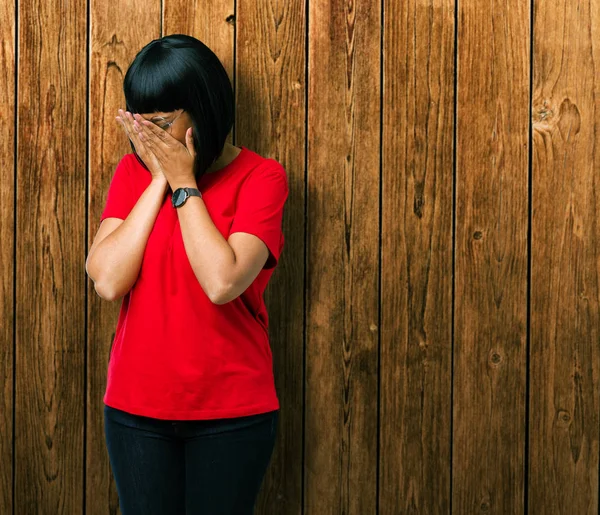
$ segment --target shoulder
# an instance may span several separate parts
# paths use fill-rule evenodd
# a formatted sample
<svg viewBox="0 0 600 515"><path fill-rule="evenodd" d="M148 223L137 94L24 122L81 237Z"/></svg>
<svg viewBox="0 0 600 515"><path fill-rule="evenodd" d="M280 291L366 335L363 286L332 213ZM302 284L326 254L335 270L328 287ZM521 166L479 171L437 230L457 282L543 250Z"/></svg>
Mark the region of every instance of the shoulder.
<svg viewBox="0 0 600 515"><path fill-rule="evenodd" d="M128 167L132 170L136 169L137 168L144 169L144 168L141 162L138 157L135 153L129 153L124 155L122 159Z"/></svg>
<svg viewBox="0 0 600 515"><path fill-rule="evenodd" d="M252 151L250 151L253 155L253 162L248 173L245 178L245 180L250 182L261 181L270 181L274 180L280 182L284 182L287 187L288 179L287 173L283 165L275 159L270 157L264 157Z"/></svg>
<svg viewBox="0 0 600 515"><path fill-rule="evenodd" d="M147 178L148 172L135 153L128 153L123 155L119 162L117 166L123 170L134 182L145 179Z"/></svg>
<svg viewBox="0 0 600 515"><path fill-rule="evenodd" d="M274 159L269 158L261 161L248 175L242 184L242 189L246 191L251 195L257 197L268 197L283 198L287 197L289 190L288 178L284 167Z"/></svg>
<svg viewBox="0 0 600 515"><path fill-rule="evenodd" d="M122 156L118 162L118 166L121 166L128 169L131 168L136 160L135 154L131 153L127 153Z"/></svg>
<svg viewBox="0 0 600 515"><path fill-rule="evenodd" d="M129 153L122 156L117 163L115 168L116 172L123 173L130 175L133 166L136 161L135 155L133 153Z"/></svg>

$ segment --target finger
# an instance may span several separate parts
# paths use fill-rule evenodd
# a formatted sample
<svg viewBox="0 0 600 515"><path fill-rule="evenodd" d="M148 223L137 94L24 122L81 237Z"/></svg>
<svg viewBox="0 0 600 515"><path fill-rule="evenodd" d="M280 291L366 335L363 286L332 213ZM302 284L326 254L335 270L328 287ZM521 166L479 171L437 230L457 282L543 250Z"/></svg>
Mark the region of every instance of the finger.
<svg viewBox="0 0 600 515"><path fill-rule="evenodd" d="M139 138L139 134L137 130L135 130L134 123L134 119L131 113L127 111L126 113L125 111L125 119L127 126L128 129L130 133L131 134L137 138Z"/></svg>
<svg viewBox="0 0 600 515"><path fill-rule="evenodd" d="M133 118L131 113L119 109L123 123L125 129L128 136L132 141L135 147L138 154L142 153L146 150L145 147L144 142L140 140L138 132L134 128L132 122Z"/></svg>
<svg viewBox="0 0 600 515"><path fill-rule="evenodd" d="M186 146L188 150L188 151L194 159L196 155L193 142L192 132L192 128L190 127L186 132Z"/></svg>
<svg viewBox="0 0 600 515"><path fill-rule="evenodd" d="M136 119L141 126L144 131L143 134L149 137L155 137L161 142L168 146L172 146L174 142L178 142L171 135L164 130L159 127L155 124L149 121L138 115L136 115Z"/></svg>
<svg viewBox="0 0 600 515"><path fill-rule="evenodd" d="M124 120L122 116L116 116L115 118L120 125L127 137L131 137L130 136L128 129Z"/></svg>
<svg viewBox="0 0 600 515"><path fill-rule="evenodd" d="M132 149L145 163L150 159L148 151L143 144L135 135L129 133L126 124L121 117L116 117L118 121L122 127L132 147Z"/></svg>
<svg viewBox="0 0 600 515"><path fill-rule="evenodd" d="M143 126L136 120L134 123L134 127L140 140L142 141L147 148L152 149L160 149L160 140L156 136L145 127Z"/></svg>
<svg viewBox="0 0 600 515"><path fill-rule="evenodd" d="M133 126L132 121L131 113L125 111L119 110L122 119L127 132L130 137L135 140L138 140L138 136L137 131L135 131Z"/></svg>
<svg viewBox="0 0 600 515"><path fill-rule="evenodd" d="M133 126L139 138L143 142L148 145L153 144L152 138L154 140L154 135L149 131L140 123L143 119L140 115L136 114L134 116Z"/></svg>
<svg viewBox="0 0 600 515"><path fill-rule="evenodd" d="M166 134L164 130L161 129L151 122L149 122L139 115L135 115L134 127L139 131L138 135L140 139L148 149L152 151L155 155L161 159L166 159L166 149L170 146L161 139L160 135L149 129L147 124L152 125L160 132ZM140 123L145 121L146 124Z"/></svg>
<svg viewBox="0 0 600 515"><path fill-rule="evenodd" d="M141 143L138 143L134 136L130 133L125 123L122 118L117 116L116 119L128 139L134 147L134 150L139 154L140 154L141 148Z"/></svg>
<svg viewBox="0 0 600 515"><path fill-rule="evenodd" d="M133 140L135 136L131 133L133 132L130 127L128 121L126 114L123 110L119 109L119 120L122 125L125 132L128 137Z"/></svg>

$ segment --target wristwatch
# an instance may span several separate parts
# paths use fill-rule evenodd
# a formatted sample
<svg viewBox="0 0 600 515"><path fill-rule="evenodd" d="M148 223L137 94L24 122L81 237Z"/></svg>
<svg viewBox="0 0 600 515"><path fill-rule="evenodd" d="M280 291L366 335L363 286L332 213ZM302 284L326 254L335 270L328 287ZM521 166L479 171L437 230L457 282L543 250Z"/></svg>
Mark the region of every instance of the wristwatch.
<svg viewBox="0 0 600 515"><path fill-rule="evenodd" d="M185 187L183 188L179 188L174 191L172 197L172 204L175 209L183 205L190 196L197 196L202 198L201 192L195 188Z"/></svg>

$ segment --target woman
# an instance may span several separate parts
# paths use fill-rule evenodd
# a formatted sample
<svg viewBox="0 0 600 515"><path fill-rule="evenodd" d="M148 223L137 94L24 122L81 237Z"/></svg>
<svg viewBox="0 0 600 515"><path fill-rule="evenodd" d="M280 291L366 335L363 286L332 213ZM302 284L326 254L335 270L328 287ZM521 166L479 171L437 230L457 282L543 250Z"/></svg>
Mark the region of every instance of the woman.
<svg viewBox="0 0 600 515"><path fill-rule="evenodd" d="M117 116L134 150L119 161L109 188L99 227L85 265L99 296L108 300L123 299L110 355L104 405L105 438L123 515L251 514L273 449L279 410L274 381L263 292L283 249L282 218L289 183L281 163L225 142L234 120L234 97L228 75L214 53L194 37L178 34L154 40L137 53L124 78L126 110Z"/></svg>

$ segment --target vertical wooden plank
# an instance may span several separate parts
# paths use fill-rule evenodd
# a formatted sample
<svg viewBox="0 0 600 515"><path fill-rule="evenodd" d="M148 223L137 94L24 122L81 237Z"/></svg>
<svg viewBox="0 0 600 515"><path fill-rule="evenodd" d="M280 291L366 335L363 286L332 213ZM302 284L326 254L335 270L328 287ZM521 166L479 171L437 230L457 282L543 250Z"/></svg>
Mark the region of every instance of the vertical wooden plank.
<svg viewBox="0 0 600 515"><path fill-rule="evenodd" d="M83 262L85 240L86 58L86 2L20 0L19 4L18 114L16 236L16 370L15 513L41 513L72 514L81 512L83 496L83 430L85 331L85 286Z"/></svg>
<svg viewBox="0 0 600 515"><path fill-rule="evenodd" d="M14 181L15 149L15 79L16 57L15 2L9 0L0 4L0 25L2 33L2 50L0 54L0 74L4 79L4 87L0 89L0 115L2 119L0 126L0 185L0 239L1 243L0 248L0 293L0 383L2 387L0 395L0 513L12 514L13 506L13 395L13 368L15 363L13 351L14 311L14 213L15 205L14 200L15 186Z"/></svg>
<svg viewBox="0 0 600 515"><path fill-rule="evenodd" d="M529 514L557 513L598 514L599 351L600 203L600 64L600 3L592 1L549 0L535 3L534 26L534 80L532 106L533 129L531 329L531 395L529 489Z"/></svg>
<svg viewBox="0 0 600 515"><path fill-rule="evenodd" d="M356 2L310 0L309 12L308 190L307 277L306 362L305 483L304 491L305 515L376 513L377 492L378 346L379 298L380 85L381 3L377 0Z"/></svg>
<svg viewBox="0 0 600 515"><path fill-rule="evenodd" d="M98 228L100 216L106 201L106 194L117 164L123 155L131 152L131 148L121 128L115 120L118 108L126 108L122 86L125 74L131 62L139 50L153 39L160 37L160 0L142 2L90 0L91 40L89 99L89 169L90 193L89 234L86 257ZM118 496L110 468L103 427L103 397L106 387L107 371L110 348L113 340L120 306L120 302L110 303L102 300L96 293L92 281L88 277L88 400L87 413L86 508L88 514L114 512L118 505Z"/></svg>
<svg viewBox="0 0 600 515"><path fill-rule="evenodd" d="M305 75L306 7L303 0L276 2L269 0L237 0L236 21L235 96L236 100L235 143L252 149L263 156L276 159L286 170L290 190L283 220L285 246L279 263L272 275L264 296L269 316L269 331L276 387L281 407L275 448L256 505L256 514L302 514L302 463L303 363L304 258L305 116L306 79Z"/></svg>
<svg viewBox="0 0 600 515"><path fill-rule="evenodd" d="M452 512L457 513L515 514L524 512L525 384L526 376L527 278L529 81L530 19L529 4L518 0L503 2L458 2L458 46L456 180L455 306L453 438L453 487Z"/></svg>
<svg viewBox="0 0 600 515"><path fill-rule="evenodd" d="M301 474L302 446L298 436L302 430L302 399L297 395L302 388L302 321L298 314L302 312L303 268L303 222L302 173L304 166L304 54L305 38L304 5L298 0L286 3L282 12L270 12L277 7L266 2L238 2L237 9L232 0L213 0L200 5L179 0L164 0L164 34L186 33L198 38L213 50L227 70L235 89L236 103L235 143L231 132L227 142L238 145L242 144L264 156L276 158L286 169L290 184L290 199L284 217L285 250L265 292L265 300L269 314L270 341L273 353L275 380L281 407L276 445L256 506L256 513L301 513ZM300 192L294 195L296 181ZM233 57L236 48L237 54L235 64ZM273 22L282 29L273 28Z"/></svg>
<svg viewBox="0 0 600 515"><path fill-rule="evenodd" d="M379 513L393 515L400 513L441 514L450 513L451 373L452 351L452 247L454 99L454 0L436 0L426 4L412 0L386 3L384 12L383 141L383 162L381 306L381 394Z"/></svg>

